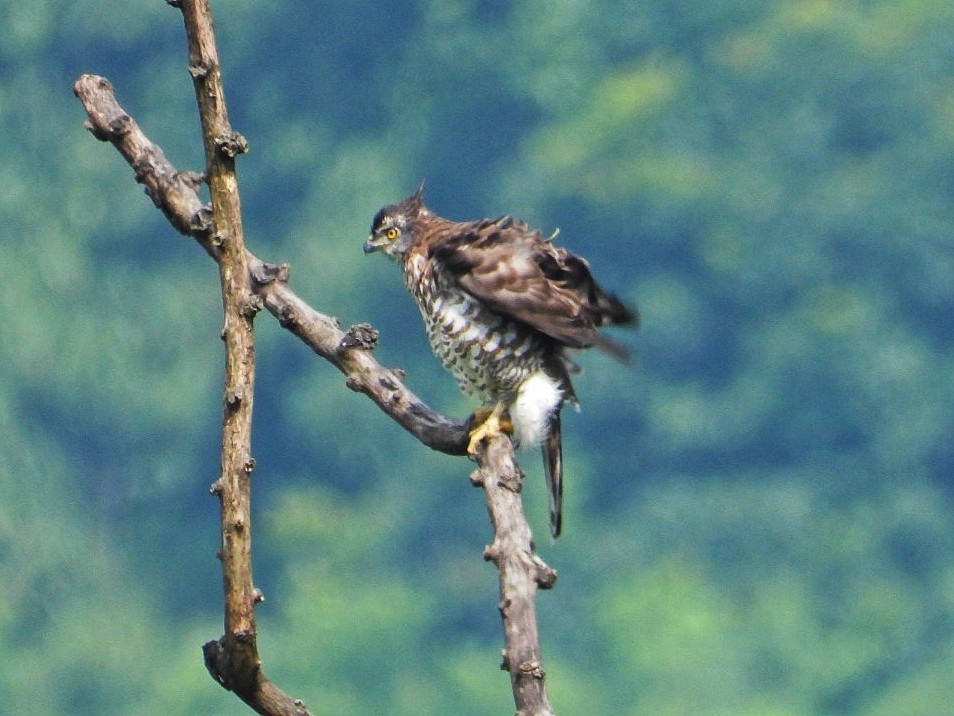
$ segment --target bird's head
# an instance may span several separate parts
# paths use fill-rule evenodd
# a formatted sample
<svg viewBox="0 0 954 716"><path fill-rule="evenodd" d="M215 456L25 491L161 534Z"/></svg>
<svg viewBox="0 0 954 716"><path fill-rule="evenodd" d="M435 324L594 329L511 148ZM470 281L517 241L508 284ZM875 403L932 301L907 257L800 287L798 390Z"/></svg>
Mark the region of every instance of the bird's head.
<svg viewBox="0 0 954 716"><path fill-rule="evenodd" d="M420 218L427 215L428 211L423 202L423 183L415 193L402 201L382 208L375 216L372 223L371 233L363 247L365 254L380 251L394 259L402 257L409 247L414 237L415 222Z"/></svg>

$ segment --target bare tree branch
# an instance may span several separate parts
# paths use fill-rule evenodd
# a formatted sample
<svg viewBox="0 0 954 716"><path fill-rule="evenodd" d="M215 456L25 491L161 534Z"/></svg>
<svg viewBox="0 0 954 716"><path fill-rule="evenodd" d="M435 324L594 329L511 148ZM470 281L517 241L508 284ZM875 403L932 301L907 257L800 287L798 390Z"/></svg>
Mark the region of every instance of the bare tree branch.
<svg viewBox="0 0 954 716"><path fill-rule="evenodd" d="M207 160L206 173L178 172L157 145L153 144L116 100L112 86L105 78L84 74L74 83L74 91L83 103L88 116L86 125L97 139L111 142L134 169L136 180L179 232L193 237L219 265L225 315L226 369L221 476L212 487L222 502L222 556L226 611L224 637L204 645L205 662L212 676L261 714L307 715L303 703L290 698L264 676L257 651L254 606L262 597L251 581L250 476L254 466L250 445L251 412L254 381L254 350L252 320L257 310L263 306L285 327L344 374L348 388L367 394L380 408L428 447L453 455L467 454L468 422L452 420L432 410L405 387L403 370L385 368L370 355L377 342L377 332L368 324L357 324L342 332L336 320L313 309L288 287L289 266L262 261L244 247L234 156L246 150L245 140L229 126L209 10L205 0L166 0L183 11L189 43L189 69L195 83ZM541 661L535 609L536 590L552 588L557 574L535 554L531 531L522 511L520 495L523 475L515 460L511 441L502 435L481 444L472 481L484 489L495 537L483 556L498 567L505 640L503 668L509 671L518 716L552 716ZM210 186L212 205L202 204L197 188L204 179Z"/></svg>
<svg viewBox="0 0 954 716"><path fill-rule="evenodd" d="M251 553L251 476L255 465L251 448L251 436L255 370L254 319L257 309L249 275L234 159L236 155L248 149L244 139L233 130L228 119L210 11L206 0L183 0L180 4L188 41L189 67L198 103L206 162L205 177L211 196L211 247L219 268L224 317L225 370L221 456L221 474L211 490L221 499L221 558L225 609L225 635L217 642L209 642L203 647L207 666L214 677L261 714L299 713L301 704L272 686L263 673L257 647L257 633L254 606L262 597L253 585Z"/></svg>
<svg viewBox="0 0 954 716"><path fill-rule="evenodd" d="M221 474L211 490L221 499L221 558L225 607L225 635L203 646L206 666L214 678L261 714L307 715L303 703L287 696L264 675L258 653L254 605L263 598L252 582L250 477L255 464L250 450L255 361L253 319L262 302L252 291L248 257L245 247L233 157L247 148L243 138L232 130L228 120L210 12L205 0L185 0L175 3L182 10L189 47L189 71L193 78L200 115L206 159L205 179L211 191L211 208L202 205L195 190L202 176L176 172L159 149L142 134L135 122L116 105L108 81L93 77L81 77L74 88L89 110L88 126L98 138L111 140L131 165L152 199L179 231L195 236L219 266L224 314L222 336L226 349L221 461Z"/></svg>
<svg viewBox="0 0 954 716"><path fill-rule="evenodd" d="M268 263L246 250L246 260L252 279L252 289L261 299L266 309L316 353L330 362L346 376L348 386L367 395L389 415L428 447L451 455L465 455L468 441L466 422L452 420L436 412L405 387L403 371L383 367L369 352L376 345L377 331L363 323L342 332L336 318L318 312L301 299L288 285L289 265ZM202 203L198 191L202 176L194 172L179 172L167 159L162 149L150 141L132 117L125 112L116 99L112 85L103 77L87 74L79 77L74 84L74 92L83 104L88 116L85 125L96 138L113 144L134 170L136 181L144 185L147 194L178 231L196 239L211 257L217 258L220 248L213 236L211 207Z"/></svg>
<svg viewBox="0 0 954 716"><path fill-rule="evenodd" d="M499 574L501 600L498 605L504 624L505 646L501 668L509 672L518 716L554 716L545 687L545 674L542 663L536 617L535 598L538 589L551 589L556 582L557 572L544 563L535 553L531 530L523 512L520 494L524 475L515 460L511 442L505 435L499 434L479 444L477 457L479 467L471 476L472 483L484 489L494 532L494 541L484 550L484 558L496 564Z"/></svg>

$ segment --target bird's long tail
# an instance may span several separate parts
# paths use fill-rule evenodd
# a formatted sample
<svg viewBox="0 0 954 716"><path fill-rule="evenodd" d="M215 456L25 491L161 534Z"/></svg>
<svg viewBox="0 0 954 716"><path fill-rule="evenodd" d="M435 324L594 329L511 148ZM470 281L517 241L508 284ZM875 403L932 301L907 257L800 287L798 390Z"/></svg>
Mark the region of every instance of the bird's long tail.
<svg viewBox="0 0 954 716"><path fill-rule="evenodd" d="M561 534L562 520L562 502L563 478L562 443L560 411L558 407L550 417L547 433L542 442L542 449L545 475L547 480L549 493L550 527L552 539L556 539Z"/></svg>

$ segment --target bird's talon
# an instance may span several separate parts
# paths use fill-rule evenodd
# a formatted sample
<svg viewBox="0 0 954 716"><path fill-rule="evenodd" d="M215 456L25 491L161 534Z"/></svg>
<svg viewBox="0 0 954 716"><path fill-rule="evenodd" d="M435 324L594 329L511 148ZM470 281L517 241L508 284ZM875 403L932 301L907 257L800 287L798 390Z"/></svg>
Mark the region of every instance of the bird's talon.
<svg viewBox="0 0 954 716"><path fill-rule="evenodd" d="M468 455L473 456L475 455L479 444L487 435L486 431L483 430L483 425L481 427L473 431L470 435L467 451Z"/></svg>
<svg viewBox="0 0 954 716"><path fill-rule="evenodd" d="M500 433L513 434L513 425L509 415L503 407L499 405L491 409L484 407L475 411L471 421L473 428L470 433L470 438L467 451L469 455L475 455L480 442Z"/></svg>

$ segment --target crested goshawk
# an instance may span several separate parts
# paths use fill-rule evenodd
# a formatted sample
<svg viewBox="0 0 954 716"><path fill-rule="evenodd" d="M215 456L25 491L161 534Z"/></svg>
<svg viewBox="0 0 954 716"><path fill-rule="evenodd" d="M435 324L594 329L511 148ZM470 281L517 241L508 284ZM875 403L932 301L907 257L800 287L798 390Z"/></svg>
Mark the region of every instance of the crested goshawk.
<svg viewBox="0 0 954 716"><path fill-rule="evenodd" d="M476 413L469 449L472 454L478 442L491 431L511 430L518 446L542 445L544 467L549 487L551 535L560 535L562 516L562 457L560 412L564 402L578 403L569 375L576 369L566 352L595 345L623 358L625 350L598 332L602 325L636 322L637 314L597 284L585 260L554 244L525 223L509 216L456 223L435 215L423 203L422 188L406 199L381 209L373 219L371 233L364 246L365 253L381 251L401 264L406 287L419 304L431 347L465 392L480 397L486 408Z"/></svg>

